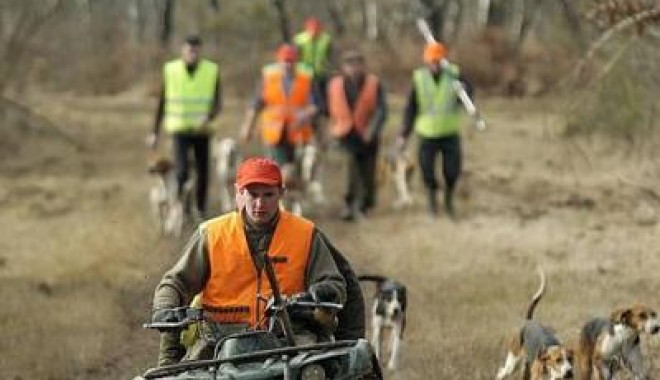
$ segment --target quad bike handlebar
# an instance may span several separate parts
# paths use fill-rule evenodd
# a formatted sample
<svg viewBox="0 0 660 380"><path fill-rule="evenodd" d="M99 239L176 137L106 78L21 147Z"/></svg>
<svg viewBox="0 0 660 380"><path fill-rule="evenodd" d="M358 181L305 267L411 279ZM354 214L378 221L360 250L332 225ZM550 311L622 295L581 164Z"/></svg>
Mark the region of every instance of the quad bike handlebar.
<svg viewBox="0 0 660 380"><path fill-rule="evenodd" d="M154 311L152 322L144 323L142 328L149 329L154 329L162 332L182 330L192 324L199 322L203 320L203 309L191 308L186 306L169 309L162 309Z"/></svg>
<svg viewBox="0 0 660 380"><path fill-rule="evenodd" d="M157 330L162 332L180 330L184 329L190 325L204 320L204 311L201 309L186 307L179 307L170 309L160 309L154 315L154 321L143 324L143 328ZM282 297L283 306L289 310L298 310L307 311L319 308L330 310L338 311L343 309L343 305L338 303L325 302L304 300L298 296ZM266 306L266 315L273 316L278 313L282 308L277 306L272 297Z"/></svg>

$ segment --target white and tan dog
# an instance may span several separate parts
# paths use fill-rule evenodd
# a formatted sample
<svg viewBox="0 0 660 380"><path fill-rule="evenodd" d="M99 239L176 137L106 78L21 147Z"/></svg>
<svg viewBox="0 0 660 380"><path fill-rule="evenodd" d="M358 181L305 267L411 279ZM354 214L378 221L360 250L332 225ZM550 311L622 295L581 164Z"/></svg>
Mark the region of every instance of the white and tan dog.
<svg viewBox="0 0 660 380"><path fill-rule="evenodd" d="M310 198L313 203L319 205L324 204L326 200L325 197L321 179L322 170L321 163L321 154L319 150L315 145L309 144L304 147L303 149L301 161L301 174L302 180L305 185L305 189L306 197Z"/></svg>
<svg viewBox="0 0 660 380"><path fill-rule="evenodd" d="M282 171L287 191L284 197L284 203L291 212L297 215L303 215L304 211L304 205L311 203L318 205L323 204L325 201L322 184L320 177L320 158L318 148L311 144L297 146L294 163L282 165Z"/></svg>
<svg viewBox="0 0 660 380"><path fill-rule="evenodd" d="M660 333L660 321L655 310L643 305L638 304L614 311L609 318L593 318L585 324L581 331L577 354L580 373L580 380L591 380L594 373L597 379L607 380L612 379L616 371L620 367L626 368L631 372L636 380L649 379L648 369L645 364L640 345L640 335L645 334L654 335Z"/></svg>
<svg viewBox="0 0 660 380"><path fill-rule="evenodd" d="M215 148L215 158L216 170L218 178L219 186L221 209L222 213L226 213L234 209L235 205L234 199L235 197L235 186L237 168L242 159L237 142L231 138L224 138L217 141Z"/></svg>
<svg viewBox="0 0 660 380"><path fill-rule="evenodd" d="M398 358L400 353L406 322L407 295L406 287L398 281L377 275L362 275L357 277L361 281L368 281L377 283L377 290L372 307L371 324L372 344L376 356L381 360L382 335L385 329L389 329L389 351L390 355L387 364L387 368L393 370L397 368Z"/></svg>
<svg viewBox="0 0 660 380"><path fill-rule="evenodd" d="M554 335L550 329L533 320L533 314L535 309L545 292L545 275L539 270L541 281L540 287L530 302L523 327L513 336L508 347L505 362L497 374L497 380L503 379L512 374L524 360L523 373L523 379L541 380L546 379L568 379L573 378L573 354L572 350L565 348L562 344Z"/></svg>
<svg viewBox="0 0 660 380"><path fill-rule="evenodd" d="M153 215L158 222L161 233L165 235L171 235L176 237L180 237L185 221L184 202L190 202L190 197L192 193L193 180L186 181L181 199L177 195L177 186L172 162L168 159L164 158L157 158L151 164L148 172L154 176L155 182L150 191L150 202Z"/></svg>
<svg viewBox="0 0 660 380"><path fill-rule="evenodd" d="M414 164L405 151L397 151L386 155L383 160L379 160L379 174L381 185L388 185L393 182L396 198L393 203L393 207L398 210L410 207L413 203L413 199L410 192L410 187L412 176L414 172Z"/></svg>

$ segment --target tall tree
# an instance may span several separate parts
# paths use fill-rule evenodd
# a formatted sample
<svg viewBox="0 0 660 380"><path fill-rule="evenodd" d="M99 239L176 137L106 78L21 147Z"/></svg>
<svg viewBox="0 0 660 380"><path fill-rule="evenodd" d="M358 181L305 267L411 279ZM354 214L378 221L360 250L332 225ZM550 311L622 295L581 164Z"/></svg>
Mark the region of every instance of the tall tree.
<svg viewBox="0 0 660 380"><path fill-rule="evenodd" d="M175 0L160 0L155 3L159 21L158 26L158 38L162 47L166 47L170 45L171 40L174 33Z"/></svg>
<svg viewBox="0 0 660 380"><path fill-rule="evenodd" d="M272 0L272 3L276 9L277 14L280 28L281 35L284 42L289 43L292 41L292 37L290 29L290 24L288 15L286 11L285 4L284 0Z"/></svg>

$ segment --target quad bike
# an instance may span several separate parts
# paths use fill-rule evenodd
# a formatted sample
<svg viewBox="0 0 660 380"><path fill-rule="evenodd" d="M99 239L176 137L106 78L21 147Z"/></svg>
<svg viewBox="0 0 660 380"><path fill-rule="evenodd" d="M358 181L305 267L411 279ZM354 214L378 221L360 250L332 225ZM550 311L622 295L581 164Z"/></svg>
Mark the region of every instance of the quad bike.
<svg viewBox="0 0 660 380"><path fill-rule="evenodd" d="M223 380L227 379L244 380L270 379L275 380L372 379L382 379L381 369L368 341L364 339L325 342L301 345L297 344L291 325L290 313L297 315L310 315L316 310L340 310L342 305L333 303L310 301L295 297L284 298L280 293L278 283L273 270L271 260L266 257L264 268L274 294L266 307L265 315L268 319L267 328L228 335L216 343L213 359L184 361L179 363L150 369L133 380L159 379L168 380ZM180 318L178 322L152 323L144 324L145 328L156 329L160 331L179 331L187 326L204 320L204 311L185 307L174 310Z"/></svg>

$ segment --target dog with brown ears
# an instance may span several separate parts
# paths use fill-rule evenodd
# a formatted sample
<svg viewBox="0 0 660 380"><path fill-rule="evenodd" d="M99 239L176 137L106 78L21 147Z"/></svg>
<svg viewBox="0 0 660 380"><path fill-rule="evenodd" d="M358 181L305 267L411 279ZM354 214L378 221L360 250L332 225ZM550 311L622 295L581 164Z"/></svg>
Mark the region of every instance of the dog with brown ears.
<svg viewBox="0 0 660 380"><path fill-rule="evenodd" d="M645 364L640 345L640 338L642 334L657 335L660 331L660 323L657 312L649 307L640 304L636 304L630 307L619 309L612 312L609 318L593 318L584 325L581 331L577 354L580 373L580 380L591 380L594 373L599 380L608 380L613 378L615 373L618 369L625 368L631 372L636 380L649 379L648 369Z"/></svg>
<svg viewBox="0 0 660 380"><path fill-rule="evenodd" d="M532 299L528 307L524 324L512 338L508 347L505 363L500 368L497 374L497 379L501 380L512 374L519 366L524 360L523 373L523 379L542 380L573 379L573 351L565 347L555 336L550 329L533 320L533 314L536 307L545 293L545 276L542 270L538 270L541 280L540 287Z"/></svg>

